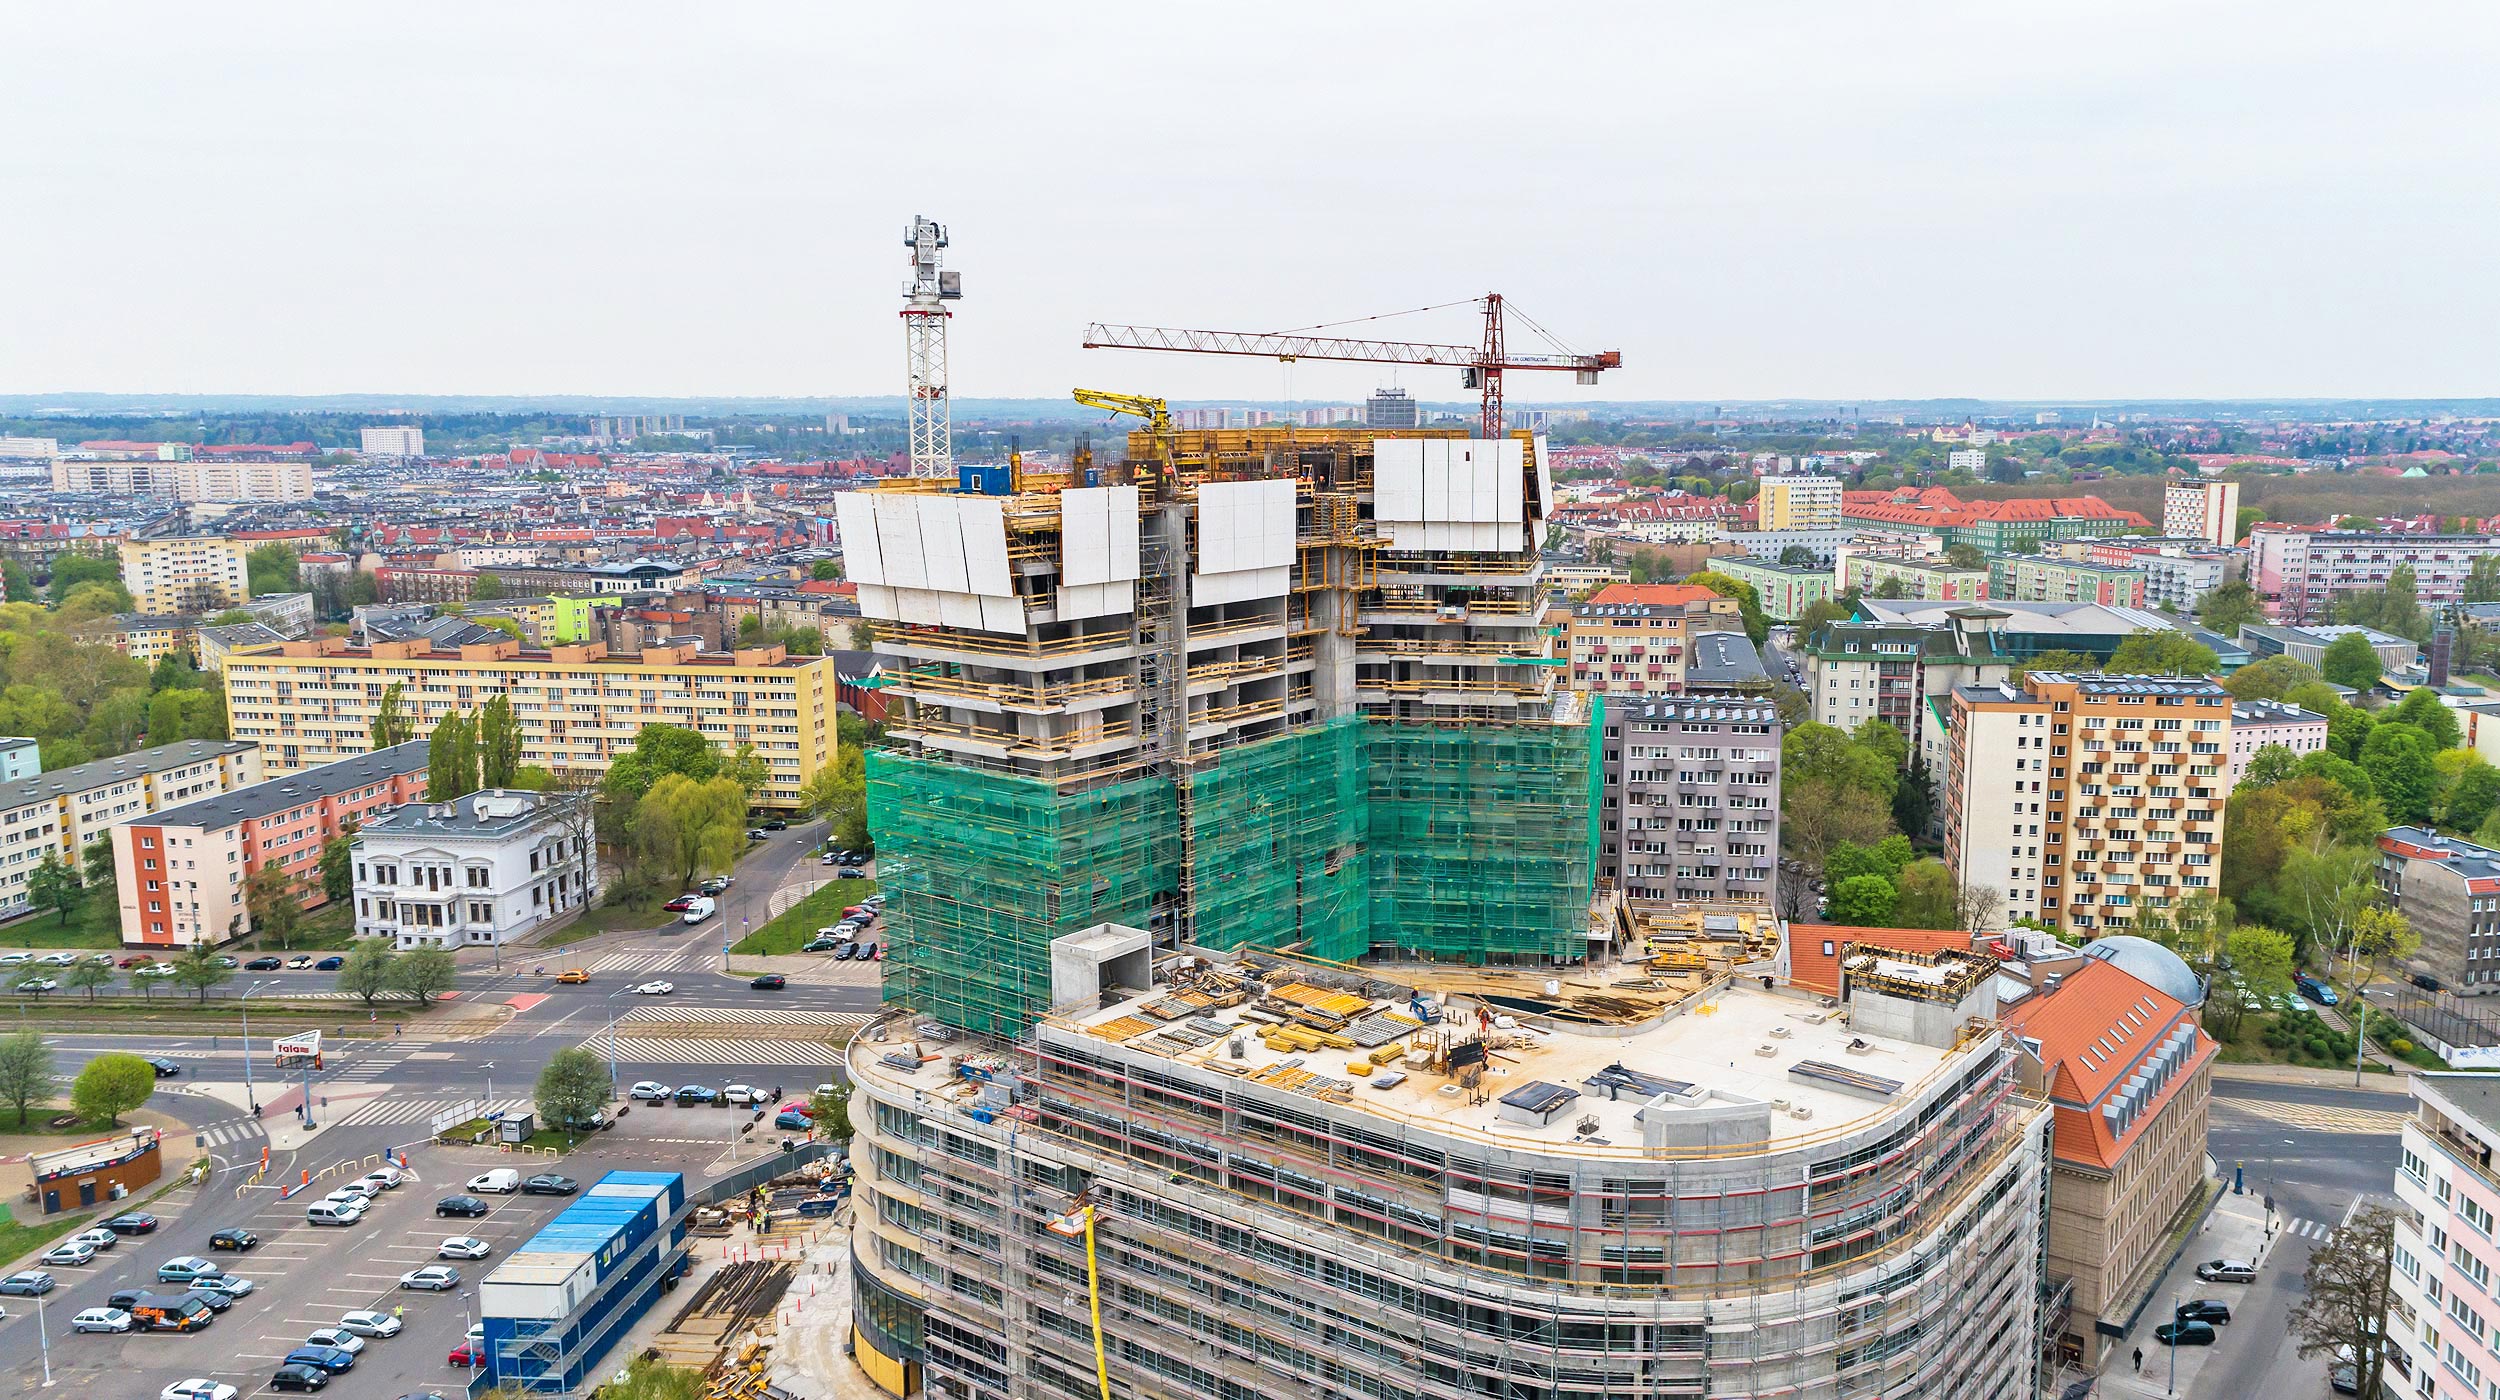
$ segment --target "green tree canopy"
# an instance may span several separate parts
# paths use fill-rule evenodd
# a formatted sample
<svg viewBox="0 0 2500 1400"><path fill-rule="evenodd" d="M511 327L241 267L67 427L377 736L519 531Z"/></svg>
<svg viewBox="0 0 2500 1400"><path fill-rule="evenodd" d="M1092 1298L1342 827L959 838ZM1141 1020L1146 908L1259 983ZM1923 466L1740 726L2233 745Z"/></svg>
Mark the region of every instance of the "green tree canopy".
<svg viewBox="0 0 2500 1400"><path fill-rule="evenodd" d="M2437 750L2456 749L2462 742L2462 731L2455 712L2442 702L2440 695L2426 686L2410 690L2401 701L2381 718L2383 722L2409 724L2422 731Z"/></svg>
<svg viewBox="0 0 2500 1400"><path fill-rule="evenodd" d="M84 583L99 582L119 584L120 572L117 561L108 559L73 554L56 556L51 562L48 590L49 601L57 608L62 604L72 590Z"/></svg>
<svg viewBox="0 0 2500 1400"><path fill-rule="evenodd" d="M2428 735L2413 725L2384 721L2373 728L2358 760L2391 818L2399 822L2429 823L2438 786L2433 760L2436 749Z"/></svg>
<svg viewBox="0 0 2500 1400"><path fill-rule="evenodd" d="M608 1104L613 1088L607 1064L587 1048L576 1046L556 1051L542 1070L536 1082L534 1099L539 1116L553 1128L577 1130L592 1126L594 1118Z"/></svg>
<svg viewBox="0 0 2500 1400"><path fill-rule="evenodd" d="M2383 673L2382 661L2366 637L2359 633L2345 633L2329 644L2321 659L2321 673L2327 681L2356 690L2366 691L2377 683Z"/></svg>
<svg viewBox="0 0 2500 1400"><path fill-rule="evenodd" d="M31 1106L47 1101L55 1091L52 1050L43 1034L33 1031L20 1031L0 1036L0 1100L15 1108L17 1126L24 1128Z"/></svg>
<svg viewBox="0 0 2500 1400"><path fill-rule="evenodd" d="M633 834L646 870L654 880L684 886L704 874L726 872L744 847L746 793L732 778L716 777L700 782L676 773L662 777L634 808Z"/></svg>
<svg viewBox="0 0 2500 1400"><path fill-rule="evenodd" d="M1834 923L1860 927L1892 927L1899 893L1893 883L1879 875L1858 875L1831 885L1829 897L1829 917Z"/></svg>
<svg viewBox="0 0 2500 1400"><path fill-rule="evenodd" d="M1757 590L1750 584L1716 571L1706 570L1689 576L1684 583L1705 588L1719 595L1737 600L1747 636L1758 647L1768 637L1768 621L1761 609Z"/></svg>
<svg viewBox="0 0 2500 1400"><path fill-rule="evenodd" d="M398 955L391 964L391 985L396 991L421 1005L429 1004L455 984L456 966L451 952L441 948L418 948Z"/></svg>
<svg viewBox="0 0 2500 1400"><path fill-rule="evenodd" d="M699 782L719 775L722 755L708 740L692 729L670 724L648 724L637 733L632 750L614 760L601 784L605 793L628 804L642 797L662 778L673 773Z"/></svg>
<svg viewBox="0 0 2500 1400"><path fill-rule="evenodd" d="M407 742L415 738L415 723L405 704L403 683L395 681L386 686L380 698L369 732L370 746L376 750Z"/></svg>
<svg viewBox="0 0 2500 1400"><path fill-rule="evenodd" d="M152 1064L137 1055L111 1051L88 1062L73 1082L70 1094L72 1107L84 1118L118 1127L121 1116L143 1105L155 1093L157 1078Z"/></svg>
<svg viewBox="0 0 2500 1400"><path fill-rule="evenodd" d="M2211 648L2175 631L2144 630L2131 635L2116 648L2104 670L2115 675L2201 676L2211 675L2219 670L2219 662Z"/></svg>
<svg viewBox="0 0 2500 1400"><path fill-rule="evenodd" d="M36 867L27 876L28 902L55 911L61 925L66 925L69 915L76 910L82 897L79 877L74 868L63 862L55 851L46 849Z"/></svg>
<svg viewBox="0 0 2500 1400"><path fill-rule="evenodd" d="M338 989L361 999L368 1009L374 1007L380 996L395 987L398 953L389 939L361 939L348 953L338 974Z"/></svg>
<svg viewBox="0 0 2500 1400"><path fill-rule="evenodd" d="M2242 627L2251 624L2263 624L2265 617L2261 601L2253 588L2244 581L2235 579L2224 582L2205 594L2195 606L2199 625L2226 638L2236 640Z"/></svg>
<svg viewBox="0 0 2500 1400"><path fill-rule="evenodd" d="M1956 883L1949 869L1939 860L1930 858L1916 861L1905 867L1899 877L1897 899L1892 917L1897 927L1908 928L1951 929L1961 927Z"/></svg>
<svg viewBox="0 0 2500 1400"><path fill-rule="evenodd" d="M2288 700L2294 690L2318 682L2322 679L2318 671L2293 657L2278 655L2255 661L2223 680L2222 684L2236 701Z"/></svg>

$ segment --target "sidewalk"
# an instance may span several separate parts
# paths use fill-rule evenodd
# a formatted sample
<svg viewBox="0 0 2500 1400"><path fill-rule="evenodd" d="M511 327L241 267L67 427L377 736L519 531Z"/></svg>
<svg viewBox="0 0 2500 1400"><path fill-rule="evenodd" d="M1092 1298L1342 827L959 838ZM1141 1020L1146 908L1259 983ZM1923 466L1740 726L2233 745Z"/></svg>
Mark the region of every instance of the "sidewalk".
<svg viewBox="0 0 2500 1400"><path fill-rule="evenodd" d="M2357 1085L2351 1068L2329 1069L2277 1064L2216 1064L2212 1070L2213 1078L2230 1081L2271 1083L2362 1091L2409 1097L2411 1092L2408 1077L2413 1071L2412 1066L2386 1061L2394 1073L2364 1073Z"/></svg>
<svg viewBox="0 0 2500 1400"><path fill-rule="evenodd" d="M2200 1262L2221 1257L2255 1262L2262 1276L2282 1235L2279 1216L2270 1229L2262 1197L2255 1193L2232 1195L2226 1190L2201 1228L2192 1236L2167 1274L2158 1283L2131 1336L2114 1342L2104 1358L2098 1394L2104 1397L2167 1397L2174 1351L2154 1340L2153 1329L2168 1319L2171 1298L2216 1295L2218 1286L2198 1281L2193 1270ZM2177 1396L2196 1396L2196 1379L2216 1352L2212 1347L2176 1348ZM2133 1372L2131 1352L2138 1347L2145 1353L2142 1374ZM2225 1293L2237 1304L2240 1295Z"/></svg>

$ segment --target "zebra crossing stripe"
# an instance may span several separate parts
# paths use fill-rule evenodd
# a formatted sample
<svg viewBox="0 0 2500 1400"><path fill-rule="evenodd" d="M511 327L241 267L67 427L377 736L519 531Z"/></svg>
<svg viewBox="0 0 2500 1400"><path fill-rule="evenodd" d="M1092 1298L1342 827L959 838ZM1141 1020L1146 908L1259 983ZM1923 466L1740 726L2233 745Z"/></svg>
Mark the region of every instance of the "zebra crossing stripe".
<svg viewBox="0 0 2500 1400"><path fill-rule="evenodd" d="M688 1065L817 1067L829 1065L838 1059L838 1052L823 1042L784 1040L732 1040L705 1038L637 1037L619 1035L614 1046L617 1060L648 1065ZM604 1054L608 1048L604 1037L585 1043L585 1047Z"/></svg>

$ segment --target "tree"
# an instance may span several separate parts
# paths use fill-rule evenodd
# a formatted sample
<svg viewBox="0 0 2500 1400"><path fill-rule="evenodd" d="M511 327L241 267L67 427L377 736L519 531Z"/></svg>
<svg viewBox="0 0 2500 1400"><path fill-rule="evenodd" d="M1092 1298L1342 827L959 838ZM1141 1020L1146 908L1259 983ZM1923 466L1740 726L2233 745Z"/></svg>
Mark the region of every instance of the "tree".
<svg viewBox="0 0 2500 1400"><path fill-rule="evenodd" d="M632 749L613 761L601 786L608 795L629 805L647 793L663 777L675 773L700 782L718 775L722 756L699 732L674 724L648 724L638 731Z"/></svg>
<svg viewBox="0 0 2500 1400"><path fill-rule="evenodd" d="M856 850L868 845L864 783L864 757L856 747L844 746L834 762L821 767L801 790L801 801L806 811L831 823L830 840L839 847Z"/></svg>
<svg viewBox="0 0 2500 1400"><path fill-rule="evenodd" d="M392 985L397 991L422 1005L428 1004L455 984L457 967L449 950L427 947L400 954L392 963Z"/></svg>
<svg viewBox="0 0 2500 1400"><path fill-rule="evenodd" d="M1987 567L1986 556L1975 545L1965 542L1958 542L1947 546L1944 556L1946 562L1956 568L1967 570L1979 570Z"/></svg>
<svg viewBox="0 0 2500 1400"><path fill-rule="evenodd" d="M2266 745L2251 756L2243 771L2239 786L2265 787L2285 780L2295 775L2301 757L2288 747L2281 745Z"/></svg>
<svg viewBox="0 0 2500 1400"><path fill-rule="evenodd" d="M1826 626L1833 622L1850 620L1854 615L1854 608L1833 599L1818 599L1801 611L1794 625L1795 636L1802 641L1809 642Z"/></svg>
<svg viewBox="0 0 2500 1400"><path fill-rule="evenodd" d="M196 991L200 1002L204 1005L209 991L234 977L233 971L219 964L210 944L196 943L188 948L184 955L171 963L171 980L179 986Z"/></svg>
<svg viewBox="0 0 2500 1400"><path fill-rule="evenodd" d="M2322 680L2319 671L2288 655L2277 655L2254 662L2221 681L2235 701L2287 700L2294 689Z"/></svg>
<svg viewBox="0 0 2500 1400"><path fill-rule="evenodd" d="M811 568L811 579L817 581L835 581L843 578L843 563L838 560L827 559L815 561Z"/></svg>
<svg viewBox="0 0 2500 1400"><path fill-rule="evenodd" d="M1995 887L1983 884L1957 885L1954 898L1955 922L1952 926L1974 934L2000 928L2004 922L2005 904L2003 892Z"/></svg>
<svg viewBox="0 0 2500 1400"><path fill-rule="evenodd" d="M751 742L741 742L731 756L721 763L719 775L736 783L750 802L763 791L770 781L770 766L757 752Z"/></svg>
<svg viewBox="0 0 2500 1400"><path fill-rule="evenodd" d="M81 959L63 970L60 975L61 983L69 990L84 990L92 1003L97 991L112 984L117 977L112 963L89 957Z"/></svg>
<svg viewBox="0 0 2500 1400"><path fill-rule="evenodd" d="M2291 993L2295 959L2294 939L2278 930L2253 924L2232 928L2225 938L2226 975L2212 978L2205 1010L2208 1025L2225 1041L2236 1038L2247 1010L2272 1006Z"/></svg>
<svg viewBox="0 0 2500 1400"><path fill-rule="evenodd" d="M498 574L479 572L473 581L470 594L471 599L489 601L502 599L508 596L508 587Z"/></svg>
<svg viewBox="0 0 2500 1400"><path fill-rule="evenodd" d="M1706 588L1722 597L1734 598L1738 603L1747 636L1758 647L1768 637L1768 622L1760 607L1758 592L1749 584L1722 573L1706 570L1693 574L1684 581L1688 584Z"/></svg>
<svg viewBox="0 0 2500 1400"><path fill-rule="evenodd" d="M355 825L351 822L340 834L324 843L320 861L321 881L325 900L333 902L351 897L353 890L353 847L355 843Z"/></svg>
<svg viewBox="0 0 2500 1400"><path fill-rule="evenodd" d="M2404 914L2382 904L2373 903L2362 908L2353 920L2351 947L2354 961L2365 970L2358 989L2364 998L2370 984L2415 955L2420 949L2420 937Z"/></svg>
<svg viewBox="0 0 2500 1400"><path fill-rule="evenodd" d="M454 711L443 715L429 737L429 760L426 802L452 802L477 790L477 760L472 722L464 712Z"/></svg>
<svg viewBox="0 0 2500 1400"><path fill-rule="evenodd" d="M852 621L850 632L851 650L866 651L873 649L876 637L874 625L864 619Z"/></svg>
<svg viewBox="0 0 2500 1400"><path fill-rule="evenodd" d="M610 1099L613 1085L607 1064L586 1048L577 1046L555 1051L536 1081L534 1100L539 1116L552 1126L571 1131L589 1127Z"/></svg>
<svg viewBox="0 0 2500 1400"><path fill-rule="evenodd" d="M2317 777L2340 786L2360 801L2374 803L2377 797L2375 785L2360 766L2329 751L2316 751L2302 756L2296 765L2292 777Z"/></svg>
<svg viewBox="0 0 2500 1400"><path fill-rule="evenodd" d="M2384 672L2380 657L2363 634L2355 632L2338 636L2323 653L2320 668L2324 679L2337 685L2364 691L2375 685Z"/></svg>
<svg viewBox="0 0 2500 1400"><path fill-rule="evenodd" d="M1790 545L1782 549L1777 559L1781 565L1790 567L1811 568L1818 567L1819 561L1816 552L1809 547L1801 545Z"/></svg>
<svg viewBox="0 0 2500 1400"><path fill-rule="evenodd" d="M522 737L509 700L500 694L486 702L477 719L477 740L479 783L484 789L509 788L520 766Z"/></svg>
<svg viewBox="0 0 2500 1400"><path fill-rule="evenodd" d="M1814 721L1792 728L1782 739L1782 785L1818 780L1870 792L1888 809L1900 781L1900 760L1907 743L1880 721L1869 721L1893 739L1891 746L1876 737L1862 724L1854 734Z"/></svg>
<svg viewBox="0 0 2500 1400"><path fill-rule="evenodd" d="M398 952L388 939L364 939L358 941L346 957L338 974L338 990L361 998L369 1010L384 993L396 985Z"/></svg>
<svg viewBox="0 0 2500 1400"><path fill-rule="evenodd" d="M292 545L282 542L274 542L249 551L246 557L248 592L253 598L275 593L287 593L300 591L300 557Z"/></svg>
<svg viewBox="0 0 2500 1400"><path fill-rule="evenodd" d="M88 582L108 582L118 584L120 572L117 560L80 555L64 555L53 558L48 585L48 598L57 609L75 588Z"/></svg>
<svg viewBox="0 0 2500 1400"><path fill-rule="evenodd" d="M380 589L377 575L371 570L358 569L351 574L343 590L341 602L349 609L356 607L377 605L380 601Z"/></svg>
<svg viewBox="0 0 2500 1400"><path fill-rule="evenodd" d="M2477 602L2500 601L2500 555L2484 554L2473 560L2463 584L2462 601L2470 603ZM8 596L11 601L19 600L13 584Z"/></svg>
<svg viewBox="0 0 2500 1400"><path fill-rule="evenodd" d="M414 719L406 710L402 682L393 682L386 686L378 703L376 713L370 728L370 744L372 749L378 750L410 741L415 735Z"/></svg>
<svg viewBox="0 0 2500 1400"><path fill-rule="evenodd" d="M1826 880L1835 884L1857 876L1872 874L1897 882L1903 871L1915 858L1915 851L1908 837L1895 833L1869 846L1846 840L1834 843L1821 864Z"/></svg>
<svg viewBox="0 0 2500 1400"><path fill-rule="evenodd" d="M127 588L118 581L83 583L72 589L59 605L59 611L64 621L99 620L135 611L135 603Z"/></svg>
<svg viewBox="0 0 2500 1400"><path fill-rule="evenodd" d="M2438 786L2432 757L2436 751L2429 737L2415 726L2384 721L2373 728L2363 746L2359 764L2368 775L2389 815L2399 822L2428 823Z"/></svg>
<svg viewBox="0 0 2500 1400"><path fill-rule="evenodd" d="M2354 1359L2359 1400L2381 1400L2385 1332L2389 1316L2395 1211L2384 1205L2370 1204L2353 1211L2344 1226L2311 1251L2304 1272L2304 1292L2290 1308L2288 1322L2298 1358L2349 1354Z"/></svg>
<svg viewBox="0 0 2500 1400"><path fill-rule="evenodd" d="M1809 876L1823 873L1828 851L1841 842L1869 845L1881 840L1890 831L1887 801L1868 791L1822 778L1783 782L1781 838L1790 856ZM1802 902L1805 880L1784 880L1784 887L1798 892Z"/></svg>
<svg viewBox="0 0 2500 1400"><path fill-rule="evenodd" d="M71 1085L70 1098L73 1109L87 1121L103 1120L109 1126L119 1126L120 1117L144 1104L155 1092L157 1079L153 1066L145 1059L133 1054L114 1052L97 1056L83 1068Z"/></svg>
<svg viewBox="0 0 2500 1400"><path fill-rule="evenodd" d="M2441 824L2451 831L2467 833L2478 831L2500 807L2500 770L2486 761L2469 766L2445 795Z"/></svg>
<svg viewBox="0 0 2500 1400"><path fill-rule="evenodd" d="M2462 742L2462 732L2454 711L2444 704L2439 694L2426 686L2410 690L2401 702L2380 718L2381 722L2408 724L2422 731L2437 750L2457 749Z"/></svg>
<svg viewBox="0 0 2500 1400"><path fill-rule="evenodd" d="M2117 675L2207 676L2219 670L2219 663L2212 649L2178 632L2146 630L2131 635L2116 648L2105 668L2107 672Z"/></svg>
<svg viewBox="0 0 2500 1400"><path fill-rule="evenodd" d="M15 560L0 563L0 594L4 594L6 602L35 602L38 596L27 570Z"/></svg>
<svg viewBox="0 0 2500 1400"><path fill-rule="evenodd" d="M1829 897L1829 917L1834 923L1862 927L1885 927L1893 924L1898 896L1894 883L1878 875L1860 875L1832 884Z"/></svg>
<svg viewBox="0 0 2500 1400"><path fill-rule="evenodd" d="M54 910L59 916L59 922L65 926L70 914L76 910L82 897L79 879L74 869L59 859L57 852L47 849L36 868L27 875L28 898L31 903Z"/></svg>
<svg viewBox="0 0 2500 1400"><path fill-rule="evenodd" d="M302 908L293 877L277 861L264 862L245 877L243 891L250 928L266 942L273 941L282 949L291 948L291 939L300 927Z"/></svg>
<svg viewBox="0 0 2500 1400"><path fill-rule="evenodd" d="M742 645L750 645L765 634L767 625L760 612L745 614L740 620L737 632L737 640Z"/></svg>
<svg viewBox="0 0 2500 1400"><path fill-rule="evenodd" d="M2242 627L2252 624L2263 624L2265 617L2261 601L2253 588L2243 580L2234 579L2224 582L2205 594L2196 604L2196 614L2199 625L2226 638L2237 640Z"/></svg>
<svg viewBox="0 0 2500 1400"><path fill-rule="evenodd" d="M17 1127L25 1127L31 1105L49 1100L54 1091L52 1050L41 1032L22 1031L0 1037L0 1100L11 1104L17 1112Z"/></svg>
<svg viewBox="0 0 2500 1400"><path fill-rule="evenodd" d="M1958 906L1958 891L1951 872L1941 861L1926 858L1904 868L1898 883L1898 894L1892 917L1897 926L1909 928L1948 929L1963 927L1962 911Z"/></svg>
<svg viewBox="0 0 2500 1400"><path fill-rule="evenodd" d="M838 1142L848 1140L853 1134L848 1108L851 1094L847 1085L835 1084L811 1094L809 1105L816 1135L822 1139Z"/></svg>
<svg viewBox="0 0 2500 1400"><path fill-rule="evenodd" d="M683 887L699 875L726 871L744 847L746 794L732 778L716 777L701 782L673 773L661 779L637 805L632 829L648 870Z"/></svg>
<svg viewBox="0 0 2500 1400"><path fill-rule="evenodd" d="M2063 649L2052 649L2038 653L2015 669L2019 675L2032 672L2091 673L2102 670L2101 662L2090 655Z"/></svg>
<svg viewBox="0 0 2500 1400"><path fill-rule="evenodd" d="M2367 710L2339 703L2324 712L2329 724L2328 751L2348 760L2357 761L2377 721Z"/></svg>

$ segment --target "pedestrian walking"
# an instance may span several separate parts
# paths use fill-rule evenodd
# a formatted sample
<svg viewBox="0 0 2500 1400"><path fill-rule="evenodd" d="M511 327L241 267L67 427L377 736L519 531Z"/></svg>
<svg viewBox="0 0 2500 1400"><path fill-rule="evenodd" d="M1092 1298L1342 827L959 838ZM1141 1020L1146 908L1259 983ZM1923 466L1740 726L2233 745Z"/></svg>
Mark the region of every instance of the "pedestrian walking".
<svg viewBox="0 0 2500 1400"><path fill-rule="evenodd" d="M2132 1353L2135 1372L2140 1373L2144 1356L2142 1348L2137 1346Z"/></svg>

